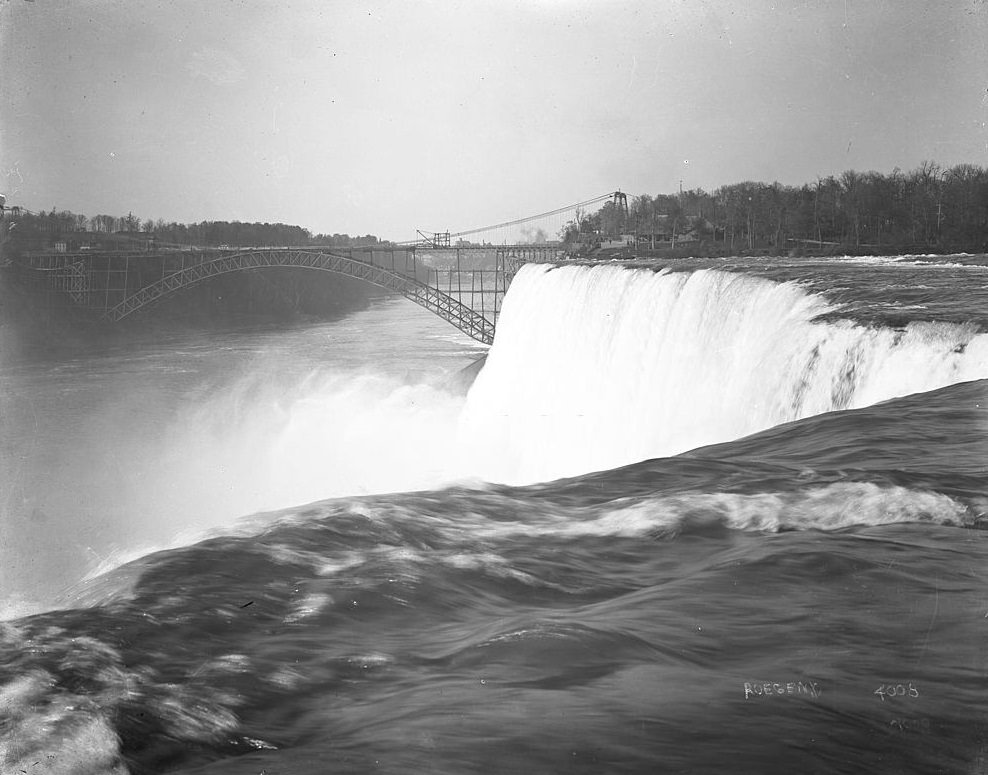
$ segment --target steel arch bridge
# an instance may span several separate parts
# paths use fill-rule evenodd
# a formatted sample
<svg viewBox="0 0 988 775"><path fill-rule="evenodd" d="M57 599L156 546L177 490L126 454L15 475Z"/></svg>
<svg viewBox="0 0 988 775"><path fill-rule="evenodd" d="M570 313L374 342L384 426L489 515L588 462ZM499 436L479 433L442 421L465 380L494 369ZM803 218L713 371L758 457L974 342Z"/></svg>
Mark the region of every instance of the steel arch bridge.
<svg viewBox="0 0 988 775"><path fill-rule="evenodd" d="M48 252L21 253L0 262L12 266L15 275L38 293L48 307L68 306L116 323L182 289L227 273L275 267L305 268L351 277L403 296L444 319L480 343L491 344L504 295L520 264L531 262L554 262L566 256L566 245L544 239L551 220L573 215L578 222L584 209L609 200L616 210L627 215L627 196L618 191L533 216L466 231L425 234L419 231L421 239L406 243L379 243L363 247L301 246L295 247L201 247L157 243L154 235L115 234L97 239L96 251L86 237L61 234L51 239ZM542 238L523 233L537 225ZM10 208L10 218L16 220L22 208ZM4 208L0 202L0 222L6 223ZM490 254L478 259L474 251ZM422 251L422 261L417 260L416 251Z"/></svg>
<svg viewBox="0 0 988 775"><path fill-rule="evenodd" d="M23 283L43 294L49 306L67 306L92 313L109 322L118 322L172 294L218 276L241 271L279 267L324 271L357 279L402 296L432 312L483 344L492 344L503 297L518 267L526 261L555 261L562 252L554 248L523 245L486 249L485 265L490 266L492 258L494 269L461 269L461 254L473 250L466 248L428 251L430 260L417 258L416 247L380 246L361 248L293 247L237 248L137 251L97 251L28 254L12 262ZM437 254L443 257L440 263L447 268L435 268Z"/></svg>
<svg viewBox="0 0 988 775"><path fill-rule="evenodd" d="M367 261L323 249L303 248L268 248L249 250L225 254L173 272L127 296L104 313L106 319L116 322L174 292L219 275L243 270L276 267L295 267L326 271L362 280L384 289L400 294L448 321L473 338L486 344L493 343L494 322L447 293L408 274ZM501 290L506 289L506 280Z"/></svg>

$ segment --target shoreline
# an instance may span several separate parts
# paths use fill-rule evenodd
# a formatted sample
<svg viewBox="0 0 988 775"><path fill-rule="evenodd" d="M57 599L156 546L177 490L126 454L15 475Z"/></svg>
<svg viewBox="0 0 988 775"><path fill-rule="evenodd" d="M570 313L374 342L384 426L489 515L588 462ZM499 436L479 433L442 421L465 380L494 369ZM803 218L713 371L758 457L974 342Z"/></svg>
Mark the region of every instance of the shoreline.
<svg viewBox="0 0 988 775"><path fill-rule="evenodd" d="M567 257L571 260L584 260L687 259L715 259L771 257L778 258L890 257L921 256L975 256L988 254L988 246L983 246L979 249L973 247L932 249L928 246L913 245L883 248L885 246L838 246L822 249L794 249L784 250L772 247L736 250L724 249L715 246L694 244L688 247L647 249L634 247L598 249L584 253L580 251L568 252Z"/></svg>

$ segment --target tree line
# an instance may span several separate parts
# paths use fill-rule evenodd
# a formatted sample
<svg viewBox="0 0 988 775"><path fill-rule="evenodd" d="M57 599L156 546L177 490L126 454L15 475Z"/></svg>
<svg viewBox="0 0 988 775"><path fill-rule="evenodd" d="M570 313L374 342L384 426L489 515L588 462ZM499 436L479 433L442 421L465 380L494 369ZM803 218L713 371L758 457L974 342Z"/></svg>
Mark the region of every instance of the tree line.
<svg viewBox="0 0 988 775"><path fill-rule="evenodd" d="M602 235L632 234L665 244L699 242L715 253L754 250L786 251L797 249L856 252L988 251L988 169L970 163L946 167L928 160L907 173L897 168L890 173L848 171L799 186L749 181L726 185L709 192L698 188L674 194L640 195L631 198L627 210L610 201L594 213L579 212L561 233L565 243L591 243ZM92 217L54 209L40 213L18 212L7 235L28 249L57 240L103 242L118 238L153 238L158 245L196 246L290 246L323 245L341 247L379 244L375 235L315 234L299 226L280 223L245 223L237 221L205 221L190 224L103 214Z"/></svg>
<svg viewBox="0 0 988 775"><path fill-rule="evenodd" d="M157 244L185 246L294 246L317 245L340 247L371 245L380 243L375 235L353 236L346 234L315 234L300 226L281 223L250 223L235 221L204 221L189 224L148 219L142 220L132 213L122 216L99 214L91 217L67 211L58 211L53 208L50 212L35 213L24 210L12 210L12 222L7 235L11 238L36 242L40 240L50 242L61 240L84 241L91 237L96 240L116 237L153 239Z"/></svg>
<svg viewBox="0 0 988 775"><path fill-rule="evenodd" d="M626 211L610 201L594 214L581 213L563 229L564 242L588 241L589 234L631 234L658 236L664 240L690 239L729 251L768 249L781 251L802 247L865 252L877 249L907 251L988 251L988 169L970 163L947 167L928 161L906 173L897 168L890 173L848 171L799 186L749 181L723 186L711 192L695 189L675 194L642 195L631 198Z"/></svg>

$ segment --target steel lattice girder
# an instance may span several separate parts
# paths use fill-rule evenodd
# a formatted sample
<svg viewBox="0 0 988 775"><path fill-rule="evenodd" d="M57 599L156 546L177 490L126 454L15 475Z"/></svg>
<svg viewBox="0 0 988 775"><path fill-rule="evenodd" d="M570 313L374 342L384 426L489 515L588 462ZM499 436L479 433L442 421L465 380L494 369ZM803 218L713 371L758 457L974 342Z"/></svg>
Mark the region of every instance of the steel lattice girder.
<svg viewBox="0 0 988 775"><path fill-rule="evenodd" d="M494 323L457 299L413 277L361 260L324 251L268 249L233 254L202 262L175 272L139 290L106 311L105 317L115 322L170 293L222 274L245 269L292 266L328 271L360 279L403 295L446 320L473 338L486 344L493 343ZM505 292L495 288L495 295Z"/></svg>

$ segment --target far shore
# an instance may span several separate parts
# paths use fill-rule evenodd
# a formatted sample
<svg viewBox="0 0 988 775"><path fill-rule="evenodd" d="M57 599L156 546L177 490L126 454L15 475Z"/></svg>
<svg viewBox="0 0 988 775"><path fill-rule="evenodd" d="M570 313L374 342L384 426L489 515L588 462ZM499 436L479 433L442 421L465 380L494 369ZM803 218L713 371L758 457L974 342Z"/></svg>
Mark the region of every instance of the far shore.
<svg viewBox="0 0 988 775"><path fill-rule="evenodd" d="M820 258L854 256L887 256L946 255L988 255L988 246L962 248L957 246L944 247L939 249L922 246L862 246L840 245L782 250L775 247L732 250L721 245L707 245L694 243L685 247L650 249L629 247L600 249L586 253L574 252L568 256L572 259L593 261L606 260L668 259L700 259L766 257L805 258Z"/></svg>

